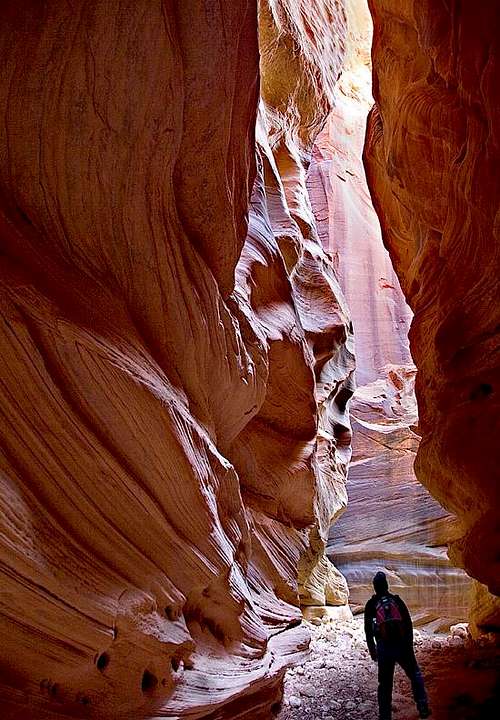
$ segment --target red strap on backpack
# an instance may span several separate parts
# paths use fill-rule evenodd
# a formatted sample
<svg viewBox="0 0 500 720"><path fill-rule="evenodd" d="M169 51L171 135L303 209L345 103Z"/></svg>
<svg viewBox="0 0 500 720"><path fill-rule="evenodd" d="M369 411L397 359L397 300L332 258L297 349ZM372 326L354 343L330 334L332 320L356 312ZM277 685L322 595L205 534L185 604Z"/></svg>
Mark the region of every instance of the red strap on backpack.
<svg viewBox="0 0 500 720"><path fill-rule="evenodd" d="M378 599L375 608L375 619L377 634L382 640L396 642L402 640L404 633L403 623L401 613L396 600L393 596L387 595Z"/></svg>

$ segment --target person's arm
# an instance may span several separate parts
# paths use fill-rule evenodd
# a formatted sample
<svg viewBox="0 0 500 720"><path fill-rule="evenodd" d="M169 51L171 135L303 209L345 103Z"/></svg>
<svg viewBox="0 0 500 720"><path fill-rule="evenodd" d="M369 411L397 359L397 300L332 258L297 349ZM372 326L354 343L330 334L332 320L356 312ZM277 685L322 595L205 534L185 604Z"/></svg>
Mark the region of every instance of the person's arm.
<svg viewBox="0 0 500 720"><path fill-rule="evenodd" d="M411 617L407 607L403 600L398 596L396 596L402 619L404 627L405 638L407 639L410 644L413 644L413 627Z"/></svg>
<svg viewBox="0 0 500 720"><path fill-rule="evenodd" d="M374 638L373 629L373 624L374 612L373 603L370 599L366 604L364 614L364 625L366 640L371 658L375 661L377 660L377 652Z"/></svg>

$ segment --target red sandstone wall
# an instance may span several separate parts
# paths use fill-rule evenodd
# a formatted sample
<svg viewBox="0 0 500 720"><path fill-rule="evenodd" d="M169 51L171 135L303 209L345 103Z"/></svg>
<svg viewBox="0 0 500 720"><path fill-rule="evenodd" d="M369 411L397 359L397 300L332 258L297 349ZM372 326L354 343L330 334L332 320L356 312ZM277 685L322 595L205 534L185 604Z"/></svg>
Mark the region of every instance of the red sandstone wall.
<svg viewBox="0 0 500 720"><path fill-rule="evenodd" d="M499 136L500 40L498 3L492 0L446 4L424 1L370 0L374 24L373 63L375 107L370 116L365 147L365 163L371 192L382 226L384 239L414 316L410 334L412 353L418 368L417 385L422 439L416 461L417 476L444 506L459 516L462 526L461 538L452 545L451 558L500 596L500 556L498 458L498 395L499 259L498 210L500 197L499 164Z"/></svg>
<svg viewBox="0 0 500 720"><path fill-rule="evenodd" d="M307 646L307 633L299 627L298 591L306 602L346 602L345 581L323 555L329 522L345 503L344 484L350 437L346 406L353 363L348 313L330 264L317 240L305 186L302 159L330 103L341 60L345 19L339 3L297 4L261 4L263 102L256 153L255 128L259 91L257 8L253 2L77 2L8 2L0 7L1 105L4 110L0 133L0 343L0 410L3 422L0 474L0 536L2 604L0 620L0 700L5 717L121 716L269 717L285 669ZM268 41L288 68L287 85L266 60Z"/></svg>

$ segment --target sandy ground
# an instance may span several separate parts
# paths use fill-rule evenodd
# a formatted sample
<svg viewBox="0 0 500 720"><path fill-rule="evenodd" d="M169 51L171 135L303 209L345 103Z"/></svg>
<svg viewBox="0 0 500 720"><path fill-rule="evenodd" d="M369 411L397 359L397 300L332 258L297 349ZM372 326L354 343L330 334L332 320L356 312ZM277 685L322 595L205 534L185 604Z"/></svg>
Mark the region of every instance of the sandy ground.
<svg viewBox="0 0 500 720"><path fill-rule="evenodd" d="M311 625L312 632L311 653L305 663L290 670L286 674L283 707L278 720L377 720L377 666L369 657L365 642L361 615L348 622L323 621L320 626ZM500 649L490 641L473 642L462 628L445 636L415 630L415 648L418 661L423 672L429 697L433 720L500 720ZM393 720L416 720L418 715L412 699L409 682L401 669L396 669L393 697Z"/></svg>

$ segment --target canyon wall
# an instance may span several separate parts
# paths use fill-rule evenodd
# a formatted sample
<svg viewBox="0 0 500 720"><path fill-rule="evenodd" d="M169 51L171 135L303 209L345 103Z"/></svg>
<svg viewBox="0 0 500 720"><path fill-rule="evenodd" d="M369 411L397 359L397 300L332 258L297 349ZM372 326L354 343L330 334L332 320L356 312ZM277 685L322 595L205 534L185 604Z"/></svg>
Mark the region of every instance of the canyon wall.
<svg viewBox="0 0 500 720"><path fill-rule="evenodd" d="M341 2L261 2L262 101L259 107L258 13L254 2L110 2L4 1L0 8L1 102L4 117L0 131L0 316L1 320L0 409L2 421L0 480L0 699L3 718L100 717L266 718L279 707L283 670L307 649L308 633L300 626L299 593L304 603L346 603L346 582L324 556L329 523L345 504L345 476L351 435L345 407L352 392L353 355L350 319L330 261L319 242L305 184L305 167L311 142L330 108L344 53L345 18Z"/></svg>
<svg viewBox="0 0 500 720"><path fill-rule="evenodd" d="M355 336L357 388L350 405L353 440L353 453L348 482L349 506L339 521L331 526L328 554L348 579L351 605L360 609L373 591L371 579L377 570L385 569L393 589L403 595L415 620L439 627L467 618L471 581L464 572L452 566L447 557L447 544L454 536L453 519L415 478L413 465L419 442L417 409L414 391L415 371L408 347L408 332L412 315L405 301L387 251L383 247L379 222L371 202L361 159L368 113L372 105L370 56L372 25L367 3L359 0L347 4L348 36L347 53L342 76L335 89L334 108L325 126L316 139L308 177L308 185L322 243L338 269L339 281L350 307Z"/></svg>
<svg viewBox="0 0 500 720"><path fill-rule="evenodd" d="M440 503L460 518L459 535L451 545L450 558L496 595L500 595L500 485L498 481L498 355L500 242L498 215L500 188L498 169L500 158L500 41L498 3L493 0L476 3L471 0L450 4L409 0L369 0L374 23L373 68L375 107L370 113L365 146L365 164L372 197L382 226L384 240L414 316L410 332L410 344L418 372L416 385L422 438L416 458L416 475ZM475 604L478 622L489 626L500 625L499 602L482 587Z"/></svg>

